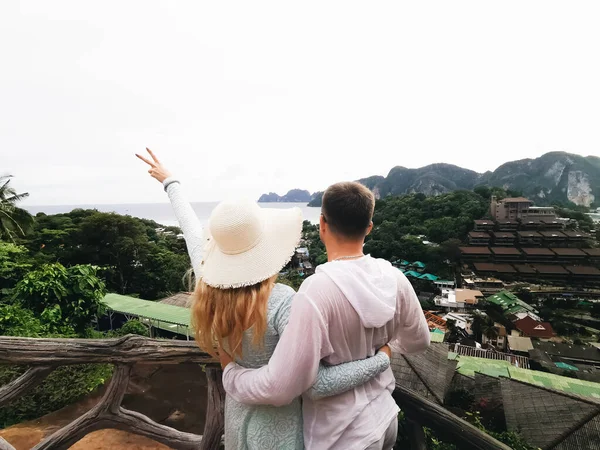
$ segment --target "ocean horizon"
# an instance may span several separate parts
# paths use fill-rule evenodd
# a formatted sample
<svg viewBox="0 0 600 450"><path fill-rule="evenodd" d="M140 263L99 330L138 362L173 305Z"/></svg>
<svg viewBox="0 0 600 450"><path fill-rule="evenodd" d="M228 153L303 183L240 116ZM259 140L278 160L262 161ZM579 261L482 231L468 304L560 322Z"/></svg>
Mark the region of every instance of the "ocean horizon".
<svg viewBox="0 0 600 450"><path fill-rule="evenodd" d="M170 203L164 203L109 204L58 205L24 205L23 208L33 215L40 213L44 213L50 215L55 214L68 213L75 209L95 209L101 212L112 212L123 215L153 220L162 225L169 226L178 226L177 222ZM321 209L320 207L308 207L306 203L268 203L259 203L260 207L282 209L296 207L301 209L304 220L308 220L312 223L318 223ZM192 202L191 206L203 224L207 222L211 212L219 202Z"/></svg>

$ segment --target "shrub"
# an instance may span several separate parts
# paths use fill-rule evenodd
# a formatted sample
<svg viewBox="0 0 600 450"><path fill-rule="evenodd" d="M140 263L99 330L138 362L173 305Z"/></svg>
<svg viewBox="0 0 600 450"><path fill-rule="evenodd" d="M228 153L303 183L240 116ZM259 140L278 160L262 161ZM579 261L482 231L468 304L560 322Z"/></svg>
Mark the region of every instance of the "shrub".
<svg viewBox="0 0 600 450"><path fill-rule="evenodd" d="M149 332L149 327L137 320L130 320L125 323L116 333L120 336L124 336L128 334L132 334L149 337L150 333Z"/></svg>

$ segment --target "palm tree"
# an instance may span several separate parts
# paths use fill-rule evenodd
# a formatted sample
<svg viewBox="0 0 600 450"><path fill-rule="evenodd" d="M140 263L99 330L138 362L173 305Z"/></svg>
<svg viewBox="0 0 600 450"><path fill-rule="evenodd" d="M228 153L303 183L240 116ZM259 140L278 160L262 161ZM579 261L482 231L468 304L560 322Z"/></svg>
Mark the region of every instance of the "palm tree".
<svg viewBox="0 0 600 450"><path fill-rule="evenodd" d="M495 340L498 336L498 331L495 326L495 322L489 316L485 315L485 316L479 313L474 313L474 319L472 325L472 330L476 340L481 340L483 336L490 340Z"/></svg>
<svg viewBox="0 0 600 450"><path fill-rule="evenodd" d="M16 206L18 202L28 197L28 193L17 194L15 190L10 185L12 175L0 176L0 239L10 239L12 242L17 235L25 235L31 228L33 221L32 216L25 210Z"/></svg>

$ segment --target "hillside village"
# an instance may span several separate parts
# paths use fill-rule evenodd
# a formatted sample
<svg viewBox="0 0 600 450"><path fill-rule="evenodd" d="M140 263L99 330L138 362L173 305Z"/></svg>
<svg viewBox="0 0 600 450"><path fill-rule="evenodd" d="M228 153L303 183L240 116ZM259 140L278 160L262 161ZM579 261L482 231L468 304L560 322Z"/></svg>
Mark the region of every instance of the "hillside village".
<svg viewBox="0 0 600 450"><path fill-rule="evenodd" d="M440 277L425 262L400 259L390 262L415 285L430 330L432 343L426 354L397 356L393 363L397 381L461 416L475 414L488 431L502 433L518 432L531 448L556 449L594 449L599 435L600 413L600 249L592 233L580 230L575 220L559 217L553 207L537 207L524 197L498 199L491 197L487 219L475 219L465 241L459 247L459 258L454 277ZM138 314L152 325L157 335L181 335L190 340L191 333L183 316L175 325L155 319L171 312L157 309L175 306L183 309L191 303L189 294L180 294L140 307L140 300L128 301L125 297L112 294L105 299L112 312L111 327L118 327L126 315ZM315 227L305 224L305 234L290 264L280 275L281 280L296 287L324 261ZM424 236L417 236L429 246L436 245ZM156 309L152 319L147 312L150 307Z"/></svg>

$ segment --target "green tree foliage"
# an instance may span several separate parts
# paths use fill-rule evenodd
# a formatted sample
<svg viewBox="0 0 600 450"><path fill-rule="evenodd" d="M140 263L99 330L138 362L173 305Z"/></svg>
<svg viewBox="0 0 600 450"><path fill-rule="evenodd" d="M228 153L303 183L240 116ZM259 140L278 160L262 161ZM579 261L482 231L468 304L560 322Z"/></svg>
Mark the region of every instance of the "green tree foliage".
<svg viewBox="0 0 600 450"><path fill-rule="evenodd" d="M472 330L476 340L481 341L482 337L484 336L489 339L494 339L498 337L498 331L495 327L495 322L491 317L477 313L476 312L473 316Z"/></svg>
<svg viewBox="0 0 600 450"><path fill-rule="evenodd" d="M573 204L569 207L565 207L561 205L555 204L554 207L558 216L575 220L578 224L574 227L590 232L594 229L594 223L591 217L585 213L589 212L588 208L583 207L579 207Z"/></svg>
<svg viewBox="0 0 600 450"><path fill-rule="evenodd" d="M65 325L72 326L76 331L81 332L88 326L94 317L102 315L104 311L102 300L106 292L104 283L97 275L98 268L88 265L78 265L67 268L58 263L45 265L38 269L27 274L16 286L14 295L16 300L24 307L38 315L47 323L52 325L57 329Z"/></svg>
<svg viewBox="0 0 600 450"><path fill-rule="evenodd" d="M38 263L51 262L60 262L66 266L77 264L91 264L102 267L108 290L130 295L136 294L143 298L152 300L163 297L185 288L182 280L190 265L185 246L185 240L176 238L180 231L177 227L167 227L161 232L157 231L161 226L154 221L92 210L75 209L71 213L52 215L38 214L33 235L24 243L33 254Z"/></svg>
<svg viewBox="0 0 600 450"><path fill-rule="evenodd" d="M138 320L128 320L120 329L116 330L119 336L124 336L128 334L133 334L142 336L149 337L150 335L149 327Z"/></svg>
<svg viewBox="0 0 600 450"><path fill-rule="evenodd" d="M13 241L18 236L24 236L31 228L33 220L30 214L23 209L16 206L20 201L28 197L28 193L17 194L14 188L10 187L11 175L0 176L0 239L10 240Z"/></svg>
<svg viewBox="0 0 600 450"><path fill-rule="evenodd" d="M325 247L320 238L319 231L319 226L305 220L303 223L303 230L302 234L308 248L311 262L315 268L319 265L323 264L327 262L327 255Z"/></svg>
<svg viewBox="0 0 600 450"><path fill-rule="evenodd" d="M279 283L287 285L291 287L297 291L305 278L301 276L298 271L292 270L284 275L279 275L277 281Z"/></svg>
<svg viewBox="0 0 600 450"><path fill-rule="evenodd" d="M42 337L50 334L49 327L41 321L39 317L35 315L33 311L24 308L17 304L0 304L0 335L5 336L36 337Z"/></svg>
<svg viewBox="0 0 600 450"><path fill-rule="evenodd" d="M458 260L458 247L472 229L474 220L483 217L489 209L489 202L482 196L470 191L456 191L444 195L428 197L422 194L413 194L396 197L392 197L377 201L373 220L374 228L365 245L365 252L391 261L405 259L410 261L419 260L428 264L428 271L440 274L450 271L445 261L453 262ZM428 241L440 244L439 246L430 246L423 244L423 239L417 236L425 236Z"/></svg>
<svg viewBox="0 0 600 450"><path fill-rule="evenodd" d="M3 297L9 296L16 284L32 266L26 247L18 246L12 243L0 241L0 302Z"/></svg>
<svg viewBox="0 0 600 450"><path fill-rule="evenodd" d="M86 365L64 366L60 367L50 374L43 383L30 390L23 396L14 401L10 405L0 408L0 427L6 427L23 421L37 418L64 407L77 401L95 390L111 377L112 371L112 365L104 364L84 364ZM5 385L22 374L27 368L11 366L1 366L0 371L0 385Z"/></svg>

